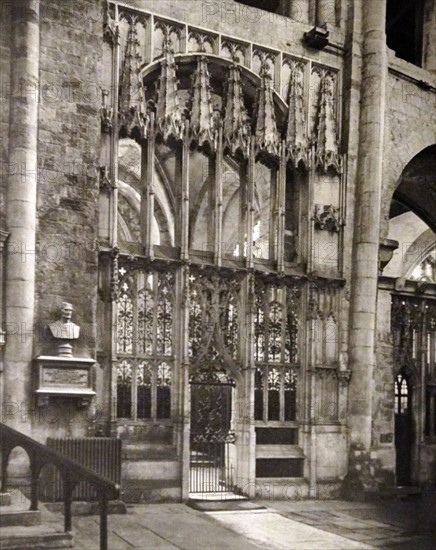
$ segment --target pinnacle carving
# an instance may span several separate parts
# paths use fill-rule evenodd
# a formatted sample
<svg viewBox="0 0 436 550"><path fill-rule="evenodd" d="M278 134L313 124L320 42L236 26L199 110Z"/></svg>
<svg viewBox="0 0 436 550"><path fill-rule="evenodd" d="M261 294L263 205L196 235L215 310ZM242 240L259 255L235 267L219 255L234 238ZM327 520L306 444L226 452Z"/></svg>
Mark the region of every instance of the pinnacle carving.
<svg viewBox="0 0 436 550"><path fill-rule="evenodd" d="M240 69L235 61L230 68L229 75L229 80L225 103L225 113L223 126L224 134L225 146L228 147L233 155L238 151L243 154L244 158L248 156L249 145L251 130L249 117L245 108L243 96Z"/></svg>
<svg viewBox="0 0 436 550"><path fill-rule="evenodd" d="M140 44L138 39L136 27L137 19L134 15L129 18L129 29L126 44L125 54L120 82L119 107L120 129L128 136L145 138L147 137L148 121L145 108L143 88L140 76L141 62L142 61L139 49Z"/></svg>
<svg viewBox="0 0 436 550"><path fill-rule="evenodd" d="M261 84L258 93L256 109L255 131L254 129L256 150L259 152L263 152L273 156L279 156L280 138L277 130L273 99L273 93L271 80L271 76L268 71L266 62L263 61L260 74L261 80Z"/></svg>
<svg viewBox="0 0 436 550"><path fill-rule="evenodd" d="M178 87L178 83L176 73L176 65L174 57L174 51L170 37L167 35L164 46L164 52L163 59L161 63L161 73L159 81L156 109L157 128L165 142L171 137L178 140L183 138L184 132L184 123L182 111L179 106Z"/></svg>
<svg viewBox="0 0 436 550"><path fill-rule="evenodd" d="M329 71L325 71L322 76L320 88L317 127L317 136L315 137L316 147L315 159L316 165L321 171L326 172L331 169L337 173L341 173L341 165L338 147L337 130L334 105L335 95L335 84L333 74Z"/></svg>
<svg viewBox="0 0 436 550"><path fill-rule="evenodd" d="M292 63L289 85L289 106L286 139L286 148L288 157L293 163L294 167L298 167L301 164L304 168L308 169L309 165L309 146L306 128L306 116L304 102L304 70L301 63Z"/></svg>
<svg viewBox="0 0 436 550"><path fill-rule="evenodd" d="M197 142L200 148L207 143L211 149L215 149L218 128L216 115L213 111L210 89L210 78L206 59L203 55L198 58L197 69L194 76L194 85L191 110L191 123L190 125L193 139Z"/></svg>

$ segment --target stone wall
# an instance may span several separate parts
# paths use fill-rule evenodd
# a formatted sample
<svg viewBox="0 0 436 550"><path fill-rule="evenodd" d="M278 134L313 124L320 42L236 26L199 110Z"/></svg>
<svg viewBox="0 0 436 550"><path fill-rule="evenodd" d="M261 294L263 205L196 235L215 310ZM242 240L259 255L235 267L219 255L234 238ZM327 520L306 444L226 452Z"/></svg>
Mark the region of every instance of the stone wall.
<svg viewBox="0 0 436 550"><path fill-rule="evenodd" d="M407 75L417 80L426 81L436 86L436 78L426 71L397 58L391 52L389 60L390 71L387 86L387 107L385 119L386 128L385 135L382 200L381 233L381 239L386 238L388 233L389 209L393 194L397 186L402 172L406 165L421 151L427 147L436 143L436 102L434 90L426 90L407 78ZM406 74L405 78L391 71L394 70L399 71Z"/></svg>
<svg viewBox="0 0 436 550"><path fill-rule="evenodd" d="M58 318L60 301L67 300L74 305L73 321L81 327L80 339L74 344L74 356L95 357L96 337L97 266L98 196L98 157L100 145L100 109L101 103L100 82L102 55L102 3L91 0L80 0L76 2L45 1L41 5L40 89L38 157L39 169L37 207L36 321L35 355L52 352L45 330L46 324ZM52 424L49 435L76 436L83 435L89 424L85 416L78 412L74 403L58 400L57 421ZM48 435L45 423L34 424L34 436L43 438Z"/></svg>

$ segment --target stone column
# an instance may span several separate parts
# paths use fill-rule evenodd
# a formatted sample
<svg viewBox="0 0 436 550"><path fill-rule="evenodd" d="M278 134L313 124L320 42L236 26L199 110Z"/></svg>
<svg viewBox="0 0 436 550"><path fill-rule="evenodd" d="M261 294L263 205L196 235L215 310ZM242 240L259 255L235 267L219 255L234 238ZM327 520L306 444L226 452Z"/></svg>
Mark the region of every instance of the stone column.
<svg viewBox="0 0 436 550"><path fill-rule="evenodd" d="M6 320L8 331L5 349L5 386L4 400L12 403L4 420L10 424L16 424L20 431L30 431L29 422L21 423L16 407L30 406L31 364L33 353L33 345L35 286L35 267L36 261L35 244L37 171L37 139L39 71L39 2L35 0L20 0L11 4L12 13L11 22L11 84L9 138L9 168L6 209L8 238L5 289Z"/></svg>
<svg viewBox="0 0 436 550"><path fill-rule="evenodd" d="M358 161L356 183L356 214L353 244L353 265L351 279L351 301L349 345L352 374L349 390L349 424L351 431L351 445L369 452L371 445L372 403L372 386L375 361L376 312L377 304L378 260L380 229L381 192L387 69L387 53L385 31L386 5L379 0L364 0L362 4L363 18L362 27L363 48Z"/></svg>
<svg viewBox="0 0 436 550"><path fill-rule="evenodd" d="M423 51L422 64L423 68L431 72L436 73L436 0L425 0L424 7L423 39Z"/></svg>

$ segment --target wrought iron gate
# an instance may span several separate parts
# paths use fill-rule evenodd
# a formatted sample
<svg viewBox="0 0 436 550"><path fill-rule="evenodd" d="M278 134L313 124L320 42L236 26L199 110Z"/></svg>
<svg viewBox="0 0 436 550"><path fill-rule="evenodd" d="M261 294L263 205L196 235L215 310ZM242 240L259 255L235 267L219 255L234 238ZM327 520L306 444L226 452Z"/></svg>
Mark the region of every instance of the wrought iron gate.
<svg viewBox="0 0 436 550"><path fill-rule="evenodd" d="M233 472L234 434L231 429L232 393L234 385L233 381L224 376L222 382L217 375L216 380L203 382L191 381L191 428L190 451L190 492L197 493L225 492L234 490Z"/></svg>

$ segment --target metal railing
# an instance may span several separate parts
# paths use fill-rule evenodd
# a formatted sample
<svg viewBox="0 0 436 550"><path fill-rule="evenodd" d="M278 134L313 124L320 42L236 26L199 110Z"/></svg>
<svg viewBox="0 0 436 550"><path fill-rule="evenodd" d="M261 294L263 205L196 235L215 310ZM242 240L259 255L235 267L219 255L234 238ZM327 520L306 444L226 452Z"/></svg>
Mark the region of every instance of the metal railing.
<svg viewBox="0 0 436 550"><path fill-rule="evenodd" d="M64 532L72 532L72 497L75 486L82 481L86 481L96 488L100 505L100 550L108 550L108 527L107 523L108 507L108 501L119 497L119 486L115 483L55 451L25 435L0 422L1 478L1 492L6 493L8 484L8 465L11 452L16 446L24 449L29 457L30 465L31 483L30 510L35 512L38 508L39 496L39 480L41 469L47 464L51 464L57 467L61 474L63 482L64 518Z"/></svg>

